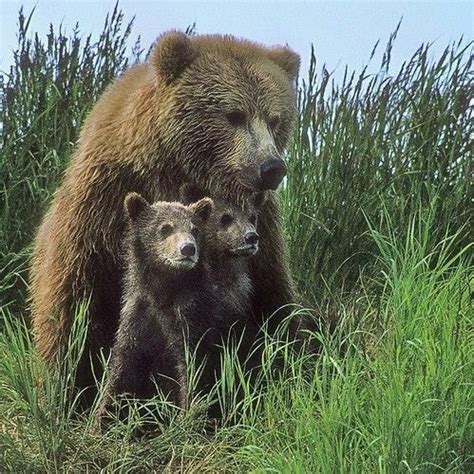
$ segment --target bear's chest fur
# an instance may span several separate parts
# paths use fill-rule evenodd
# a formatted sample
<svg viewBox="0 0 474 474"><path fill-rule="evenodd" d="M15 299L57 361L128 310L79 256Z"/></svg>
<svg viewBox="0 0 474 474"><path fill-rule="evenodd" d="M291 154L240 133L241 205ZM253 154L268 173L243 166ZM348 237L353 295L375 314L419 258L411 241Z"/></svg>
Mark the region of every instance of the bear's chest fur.
<svg viewBox="0 0 474 474"><path fill-rule="evenodd" d="M216 316L221 321L227 321L231 322L246 319L250 310L253 291L253 286L247 265L241 262L239 262L214 272L212 282L212 292L216 300L217 310Z"/></svg>

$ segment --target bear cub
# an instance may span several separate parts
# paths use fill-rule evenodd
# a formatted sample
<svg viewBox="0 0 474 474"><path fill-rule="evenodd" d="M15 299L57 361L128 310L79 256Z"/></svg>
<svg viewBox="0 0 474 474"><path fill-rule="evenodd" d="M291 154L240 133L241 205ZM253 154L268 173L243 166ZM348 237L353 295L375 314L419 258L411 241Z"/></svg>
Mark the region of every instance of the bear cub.
<svg viewBox="0 0 474 474"><path fill-rule="evenodd" d="M253 288L250 271L249 258L258 252L260 236L257 232L257 222L259 212L266 199L266 194L262 192L257 192L246 202L242 206L238 207L222 200L214 200L214 209L205 228L206 238L206 248L203 257L210 270L212 290L219 303L218 319L215 323L224 327L228 331L228 325L247 321L251 311ZM187 184L181 187L181 201L187 204L195 203L206 196L196 185Z"/></svg>
<svg viewBox="0 0 474 474"><path fill-rule="evenodd" d="M247 258L258 251L258 236L256 232L257 206L262 199L257 199L241 210L222 203L215 204L210 198L201 198L187 205L179 203L159 202L150 205L138 193L129 193L125 200L125 209L128 217L129 229L125 240L126 262L123 303L119 327L112 353L109 386L99 414L104 414L114 396L127 394L135 398L147 399L154 395L157 387L178 407L186 408L188 404L188 387L185 352L186 348L195 354L197 366L204 364L198 387L201 391L214 382L220 359L218 345L230 338L230 328L237 322L245 321L251 304L252 291ZM183 201L192 202L188 195Z"/></svg>
<svg viewBox="0 0 474 474"><path fill-rule="evenodd" d="M102 412L108 404L112 395L127 395L138 398L151 398L155 392L155 382L177 406L185 406L187 402L186 384L186 369L183 358L184 348L183 329L195 333L200 325L206 325L214 311L214 301L210 293L208 273L200 258L205 236L203 230L212 211L213 203L211 199L205 198L188 206L179 203L159 202L151 205L138 193L129 193L125 200L125 208L128 219L128 231L124 244L126 264L123 302L119 326L112 352L110 377L107 396L103 403ZM197 328L185 328L186 324L191 324Z"/></svg>

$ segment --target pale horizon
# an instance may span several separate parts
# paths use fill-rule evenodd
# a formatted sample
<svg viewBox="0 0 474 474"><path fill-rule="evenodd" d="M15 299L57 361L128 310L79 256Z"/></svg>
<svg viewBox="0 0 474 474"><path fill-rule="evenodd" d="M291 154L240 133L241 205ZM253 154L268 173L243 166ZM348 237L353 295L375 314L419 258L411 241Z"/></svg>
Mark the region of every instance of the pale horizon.
<svg viewBox="0 0 474 474"><path fill-rule="evenodd" d="M286 44L300 54L302 59L301 76L305 77L309 63L311 45L314 45L319 70L324 62L329 71L336 70L339 75L347 64L350 69L360 70L367 61L376 42L380 40L378 53L382 51L401 18L402 22L392 53L393 68L398 68L402 62L410 58L422 43L433 43L433 53L438 54L449 44L463 36L469 42L474 36L473 6L471 2L461 1L450 2L436 1L401 2L390 1L284 2L222 2L197 1L161 2L124 0L118 3L127 23L135 16L130 45L140 34L145 51L162 32L172 29L184 30L195 22L197 34L216 33L227 33L269 45L276 44ZM7 73L17 41L18 11L23 4L25 17L35 8L30 27L30 33L38 32L41 38L45 38L50 22L57 28L61 23L67 35L78 22L82 36L92 33L95 38L101 31L106 15L114 10L115 0L96 1L84 0L48 1L40 0L32 1L0 0L1 9L0 62L0 72Z"/></svg>

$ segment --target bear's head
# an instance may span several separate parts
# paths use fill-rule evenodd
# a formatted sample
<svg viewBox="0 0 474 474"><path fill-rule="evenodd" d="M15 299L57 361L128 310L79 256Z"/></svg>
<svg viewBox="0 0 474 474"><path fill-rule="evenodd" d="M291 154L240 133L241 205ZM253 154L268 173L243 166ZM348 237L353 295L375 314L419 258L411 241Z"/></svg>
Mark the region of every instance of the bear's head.
<svg viewBox="0 0 474 474"><path fill-rule="evenodd" d="M282 155L288 140L295 114L295 81L299 67L299 56L287 47L270 48L228 36L211 35L191 37L179 32L170 32L159 38L150 54L149 67L160 94L166 95L166 128L160 138L160 142L184 179L192 179L202 188L214 195L221 193L224 198L233 192L239 195L277 188L286 174L286 168Z"/></svg>
<svg viewBox="0 0 474 474"><path fill-rule="evenodd" d="M203 239L204 229L210 217L213 207L213 201L206 197L188 206L175 202L157 202L150 205L139 193L128 193L125 199L125 208L129 221L129 229L132 236L133 251L138 260L146 262L147 268L153 267L179 270L192 269L198 261Z"/></svg>
<svg viewBox="0 0 474 474"><path fill-rule="evenodd" d="M239 207L232 205L222 200L216 201L215 210L209 220L207 231L209 238L209 246L213 246L218 253L232 257L246 257L254 255L258 252L259 246L259 235L257 232L258 211L263 200L261 191L253 198L249 199Z"/></svg>
<svg viewBox="0 0 474 474"><path fill-rule="evenodd" d="M207 241L205 246L209 252L220 257L247 257L257 254L259 247L259 237L257 230L258 215L266 197L264 192L257 192L238 206L220 199L214 201L214 209L208 221L206 228ZM196 203L203 199L204 193L197 186L186 184L181 187L181 200L186 203Z"/></svg>

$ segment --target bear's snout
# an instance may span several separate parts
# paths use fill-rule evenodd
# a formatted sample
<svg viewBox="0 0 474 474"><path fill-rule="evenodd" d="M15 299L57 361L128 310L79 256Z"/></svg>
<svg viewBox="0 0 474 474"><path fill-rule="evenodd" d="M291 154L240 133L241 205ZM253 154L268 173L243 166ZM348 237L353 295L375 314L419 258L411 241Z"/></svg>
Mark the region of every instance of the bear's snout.
<svg viewBox="0 0 474 474"><path fill-rule="evenodd" d="M255 232L249 232L245 235L244 240L245 238L245 243L249 245L255 245L258 243L259 239L259 235Z"/></svg>
<svg viewBox="0 0 474 474"><path fill-rule="evenodd" d="M272 156L261 164L259 173L260 177L260 188L263 190L276 190L279 185L287 173L287 169L285 164L283 160L279 158Z"/></svg>
<svg viewBox="0 0 474 474"><path fill-rule="evenodd" d="M182 245L181 244L180 250L181 254L185 257L193 257L196 253L196 247L193 243L189 242L187 242Z"/></svg>

